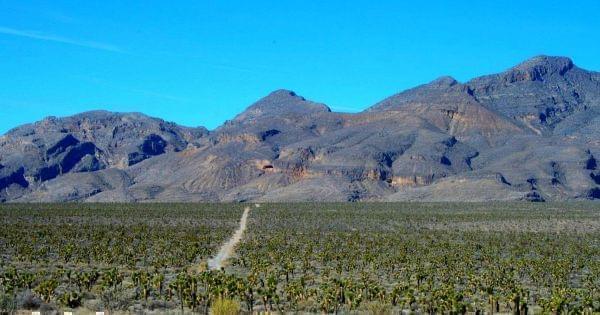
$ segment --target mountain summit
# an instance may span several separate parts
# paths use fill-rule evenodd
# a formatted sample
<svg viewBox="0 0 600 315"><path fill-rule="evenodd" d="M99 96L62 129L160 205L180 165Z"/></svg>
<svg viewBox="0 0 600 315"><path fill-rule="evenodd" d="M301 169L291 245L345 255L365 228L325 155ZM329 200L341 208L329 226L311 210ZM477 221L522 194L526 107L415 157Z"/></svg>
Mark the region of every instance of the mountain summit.
<svg viewBox="0 0 600 315"><path fill-rule="evenodd" d="M512 68L511 71L515 73L525 73L528 80L538 80L543 79L544 76L556 74L563 75L574 67L573 61L569 58L563 57L554 57L541 55L530 59Z"/></svg>
<svg viewBox="0 0 600 315"><path fill-rule="evenodd" d="M442 77L420 86L390 96L358 114L336 113L324 104L310 101L289 90L277 90L254 103L232 120L212 131L202 127L188 128L137 113L88 112L65 118L52 117L15 128L0 138L0 201L30 202L55 201L297 201L420 200L448 201L600 199L600 171L597 160L600 151L600 74L577 67L570 58L537 56L502 72L480 77L461 83L451 77Z"/></svg>
<svg viewBox="0 0 600 315"><path fill-rule="evenodd" d="M254 120L262 117L294 115L307 115L318 112L331 112L330 108L323 104L320 104L308 101L303 97L298 95L294 92L289 90L280 89L273 92L253 104L235 118L234 121Z"/></svg>

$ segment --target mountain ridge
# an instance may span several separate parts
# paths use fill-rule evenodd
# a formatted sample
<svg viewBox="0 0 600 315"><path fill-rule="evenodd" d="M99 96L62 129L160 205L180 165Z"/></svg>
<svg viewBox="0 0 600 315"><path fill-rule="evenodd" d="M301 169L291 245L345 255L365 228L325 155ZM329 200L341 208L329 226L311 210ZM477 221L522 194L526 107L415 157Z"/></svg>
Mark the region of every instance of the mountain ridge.
<svg viewBox="0 0 600 315"><path fill-rule="evenodd" d="M62 118L52 117L14 128L0 138L0 201L292 201L425 200L446 201L521 200L538 201L600 198L600 172L594 163L600 154L600 82L599 73L580 69L567 57L537 56L499 73L478 77L462 83L448 75L390 96L358 113L337 113L322 103L310 101L290 90L277 90L252 104L231 120L212 130L201 127L185 127L140 113L116 113L105 111L92 111Z"/></svg>

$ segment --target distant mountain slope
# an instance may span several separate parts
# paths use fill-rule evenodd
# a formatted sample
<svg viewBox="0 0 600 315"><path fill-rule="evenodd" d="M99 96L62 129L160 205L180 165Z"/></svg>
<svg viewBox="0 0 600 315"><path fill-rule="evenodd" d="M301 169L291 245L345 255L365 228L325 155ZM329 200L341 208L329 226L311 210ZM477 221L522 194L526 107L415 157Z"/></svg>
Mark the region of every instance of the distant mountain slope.
<svg viewBox="0 0 600 315"><path fill-rule="evenodd" d="M561 129L576 122L568 120L570 116L583 114L587 115L600 109L600 78L598 73L591 72L578 68L569 58L540 56L524 62L502 73L474 79L467 83L472 89L474 96L482 103L506 116L516 120L538 133L551 134L557 128Z"/></svg>
<svg viewBox="0 0 600 315"><path fill-rule="evenodd" d="M201 128L187 128L135 113L90 112L64 118L50 118L14 129L0 138L0 201L287 201L430 200L443 201L600 199L600 171L596 157L600 156L600 75L577 67L569 58L540 56L531 59L501 73L477 78L463 84L447 76L392 96L357 114L334 113L325 105L307 100L291 91L278 90L253 104L232 120L212 131Z"/></svg>
<svg viewBox="0 0 600 315"><path fill-rule="evenodd" d="M0 138L0 159L6 167L0 180L1 195L3 199L16 199L32 190L36 190L47 182L66 174L77 173L88 173L110 168L124 169L151 157L170 152L182 151L187 148L188 144L209 133L205 128L186 128L137 113L114 113L103 111L95 111L64 118L49 117L36 123L15 128Z"/></svg>

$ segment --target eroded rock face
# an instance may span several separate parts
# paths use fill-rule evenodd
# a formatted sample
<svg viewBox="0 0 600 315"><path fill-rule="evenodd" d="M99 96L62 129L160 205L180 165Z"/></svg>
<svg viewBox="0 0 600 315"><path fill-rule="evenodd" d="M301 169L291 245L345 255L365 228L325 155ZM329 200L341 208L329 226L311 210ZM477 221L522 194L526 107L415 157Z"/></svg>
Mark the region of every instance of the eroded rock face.
<svg viewBox="0 0 600 315"><path fill-rule="evenodd" d="M138 147L137 150L128 154L128 165L133 165L138 163L144 160L157 155L164 154L168 144L163 138L155 134L151 134L146 136L142 142ZM175 151L179 151L179 148L175 148Z"/></svg>
<svg viewBox="0 0 600 315"><path fill-rule="evenodd" d="M0 190L4 189L14 184L19 186L23 188L28 188L28 183L24 177L24 168L21 167L14 171L4 167L0 168Z"/></svg>
<svg viewBox="0 0 600 315"><path fill-rule="evenodd" d="M2 165L0 165L0 201L5 201L21 197L25 192L29 185L28 181L24 178L24 168L12 169L12 167L5 167Z"/></svg>
<svg viewBox="0 0 600 315"><path fill-rule="evenodd" d="M70 134L46 151L45 161L46 165L40 169L38 173L32 176L37 180L43 182L54 178L65 173L72 172L83 172L96 171L104 168L107 166L97 158L101 155L101 151L91 142L85 142L81 143Z"/></svg>
<svg viewBox="0 0 600 315"><path fill-rule="evenodd" d="M326 105L308 100L289 90L278 90L257 101L230 121L210 132L204 128L188 128L135 113L90 112L64 118L50 117L38 122L16 128L0 138L0 201L303 201L419 200L456 201L520 200L535 201L600 198L600 175L596 158L600 151L600 74L578 68L569 58L538 56L498 74L481 77L462 83L450 77L442 77L427 84L390 96L359 114L334 113Z"/></svg>
<svg viewBox="0 0 600 315"><path fill-rule="evenodd" d="M466 83L472 88L474 96L482 103L488 107L508 117L521 121L526 127L538 132L550 133L562 122L572 115L578 113L592 110L598 106L600 99L600 83L595 79L593 74L574 65L570 58L558 57L539 56L524 62L502 73L474 79ZM574 122L567 122L564 124L571 124Z"/></svg>
<svg viewBox="0 0 600 315"><path fill-rule="evenodd" d="M49 117L39 122L15 128L7 133L0 144L0 159L7 165L23 170L22 186L34 189L43 183L68 173L91 172L122 166L122 160L129 162L126 166L137 163L150 157L173 151L182 151L196 139L201 138L209 132L201 127L196 129L182 127L137 113L126 114L98 111L85 113L65 118ZM134 157L135 163L130 163L132 154Z"/></svg>

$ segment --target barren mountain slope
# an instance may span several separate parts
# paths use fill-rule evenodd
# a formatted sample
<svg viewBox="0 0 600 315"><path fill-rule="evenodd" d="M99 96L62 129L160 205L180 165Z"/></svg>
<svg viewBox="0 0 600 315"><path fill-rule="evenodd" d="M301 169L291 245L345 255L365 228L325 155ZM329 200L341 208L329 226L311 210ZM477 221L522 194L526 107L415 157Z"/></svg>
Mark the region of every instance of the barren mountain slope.
<svg viewBox="0 0 600 315"><path fill-rule="evenodd" d="M7 201L290 201L313 200L336 201L379 200L559 200L581 198L600 199L600 173L596 159L600 154L600 74L577 68L569 58L540 56L524 62L502 73L476 78L466 83L445 77L389 97L361 113L345 114L332 112L326 105L309 101L291 91L278 90L253 104L245 111L215 130L182 127L140 114L90 112L66 118L50 118L14 129L0 138L0 199Z"/></svg>

